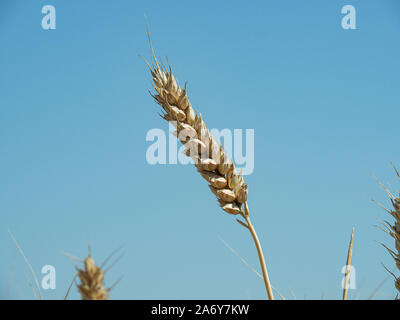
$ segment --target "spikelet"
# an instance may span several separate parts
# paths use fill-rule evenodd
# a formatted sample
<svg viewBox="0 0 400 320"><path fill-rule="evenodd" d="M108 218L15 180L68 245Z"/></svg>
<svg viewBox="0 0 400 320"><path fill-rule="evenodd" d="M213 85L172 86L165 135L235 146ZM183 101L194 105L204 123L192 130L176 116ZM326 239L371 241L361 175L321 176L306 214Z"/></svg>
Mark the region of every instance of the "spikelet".
<svg viewBox="0 0 400 320"><path fill-rule="evenodd" d="M175 134L184 145L186 149L184 153L188 156L192 158L198 170L204 179L210 184L210 188L220 202L221 209L230 214L236 214L243 213L242 208L242 204L247 201L248 189L247 184L245 184L242 175L237 173L235 166L231 160L227 157L221 145L215 141L211 134L200 113L195 113L187 95L187 85L181 88L173 74L170 65L168 69L161 65L153 55L155 65L148 64L153 78L153 86L156 92L150 93L155 100L162 108L164 112L161 117L167 121L172 122L176 130Z"/></svg>
<svg viewBox="0 0 400 320"><path fill-rule="evenodd" d="M91 255L89 255L84 261L84 269L78 268L77 273L80 280L80 284L78 284L78 289L80 293L83 300L107 300L109 297L109 289L106 289L104 285L104 273L101 268L96 265Z"/></svg>
<svg viewBox="0 0 400 320"><path fill-rule="evenodd" d="M239 203L245 203L247 201L248 191L248 185L245 183L243 183L238 189L237 187L236 194L236 198Z"/></svg>
<svg viewBox="0 0 400 320"><path fill-rule="evenodd" d="M242 211L240 207L239 207L237 203L233 202L229 203L222 200L218 200L219 203L222 209L226 212L233 215L237 215L242 213Z"/></svg>
<svg viewBox="0 0 400 320"><path fill-rule="evenodd" d="M215 173L216 172L211 172L199 169L198 171L199 171L203 178L209 182L212 186L218 189L222 189L226 187L227 186L227 182L225 178L224 177L220 175Z"/></svg>

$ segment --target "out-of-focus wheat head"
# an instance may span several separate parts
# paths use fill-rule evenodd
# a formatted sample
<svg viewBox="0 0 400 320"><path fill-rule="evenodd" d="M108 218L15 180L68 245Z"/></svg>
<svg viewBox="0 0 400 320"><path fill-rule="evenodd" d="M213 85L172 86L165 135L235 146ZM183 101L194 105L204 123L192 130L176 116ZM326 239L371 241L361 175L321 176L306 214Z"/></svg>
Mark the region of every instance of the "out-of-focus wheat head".
<svg viewBox="0 0 400 320"><path fill-rule="evenodd" d="M173 124L176 129L175 134L186 148L185 154L193 159L194 163L202 177L209 183L210 190L215 194L222 209L226 212L233 215L243 214L242 204L246 202L248 194L248 187L240 173L238 173L232 161L226 155L221 145L214 140L209 131L200 113L194 111L187 95L187 86L180 87L169 66L168 70L158 62L158 61L153 55L155 65L148 64L153 78L153 86L156 92L156 94L150 93L157 103L162 107L163 111L161 117Z"/></svg>
<svg viewBox="0 0 400 320"><path fill-rule="evenodd" d="M109 289L106 289L104 285L104 273L100 267L96 265L91 255L89 255L84 261L84 268L82 269L78 268L77 273L81 283L77 286L83 300L107 300L109 297Z"/></svg>
<svg viewBox="0 0 400 320"><path fill-rule="evenodd" d="M388 209L384 208L394 219L394 224L387 221L383 221L383 230L387 233L394 239L395 243L395 250L393 250L384 245L383 245L388 251L395 261L398 271L400 271L400 193L398 197L393 196L385 187L385 189L389 196L392 204L392 209ZM395 276L394 274L395 280L395 287L400 294L400 276ZM394 169L400 182L400 175L397 169L393 166Z"/></svg>

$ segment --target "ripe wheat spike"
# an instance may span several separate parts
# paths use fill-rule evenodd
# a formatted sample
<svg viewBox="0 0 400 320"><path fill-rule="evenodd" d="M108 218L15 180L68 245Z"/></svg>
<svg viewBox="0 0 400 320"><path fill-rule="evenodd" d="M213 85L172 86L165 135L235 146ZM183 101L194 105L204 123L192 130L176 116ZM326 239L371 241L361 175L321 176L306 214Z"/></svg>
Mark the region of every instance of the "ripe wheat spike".
<svg viewBox="0 0 400 320"><path fill-rule="evenodd" d="M109 293L110 289L106 289L104 285L104 271L97 265L90 254L84 261L84 268L82 269L78 268L77 273L78 277L80 280L80 284L77 286L83 300L107 300L109 297Z"/></svg>
<svg viewBox="0 0 400 320"><path fill-rule="evenodd" d="M269 299L273 300L273 295L262 250L256 233L250 219L247 201L248 193L248 187L242 175L238 173L233 162L227 156L222 147L211 135L200 113L194 111L187 94L187 85L181 87L174 76L169 62L167 68L160 63L155 56L149 35L149 40L154 59L151 64L145 60L151 72L155 93L149 93L162 108L161 117L171 123L176 129L175 134L181 143L186 147L185 152L187 156L191 157L199 173L209 184L209 188L216 197L222 210L229 214L242 216L246 222L236 219L239 223L250 231L256 246L260 261L265 285Z"/></svg>

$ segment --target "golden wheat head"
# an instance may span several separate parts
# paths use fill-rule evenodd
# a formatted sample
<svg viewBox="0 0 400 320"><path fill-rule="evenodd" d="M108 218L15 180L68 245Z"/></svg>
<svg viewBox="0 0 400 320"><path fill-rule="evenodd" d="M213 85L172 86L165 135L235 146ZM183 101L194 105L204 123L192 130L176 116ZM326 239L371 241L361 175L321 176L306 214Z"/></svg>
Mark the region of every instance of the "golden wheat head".
<svg viewBox="0 0 400 320"><path fill-rule="evenodd" d="M80 280L80 284L78 284L78 289L80 293L83 300L107 300L109 297L109 289L106 289L104 285L104 273L100 267L96 265L91 255L89 255L84 261L84 268L82 269L78 268L77 273Z"/></svg>
<svg viewBox="0 0 400 320"><path fill-rule="evenodd" d="M212 136L200 113L194 110L187 94L187 85L181 87L172 72L171 67L168 62L168 69L157 61L149 36L149 40L153 55L154 63L150 64L146 61L151 73L155 92L150 94L162 109L160 116L176 128L175 135L184 146L185 154L191 158L202 177L208 182L211 192L215 195L222 210L229 214L242 216L247 223L237 219L240 224L249 230L256 245L263 273L264 280L269 299L273 299L272 291L267 272L265 261L258 238L250 219L247 201L248 195L248 186L244 181L242 174L237 172L235 165L229 158L220 144Z"/></svg>
<svg viewBox="0 0 400 320"><path fill-rule="evenodd" d="M228 158L221 145L215 141L210 132L200 113L194 111L187 94L187 86L181 87L174 76L170 66L168 71L154 58L155 65L149 65L150 70L153 78L153 86L156 93L150 93L156 102L163 108L161 117L173 124L176 129L175 134L185 147L185 154L193 159L194 163L202 177L209 183L209 187L212 192L217 198L222 209L226 212L233 215L243 214L242 205L246 202L248 194L248 187L240 173L238 173L233 162Z"/></svg>

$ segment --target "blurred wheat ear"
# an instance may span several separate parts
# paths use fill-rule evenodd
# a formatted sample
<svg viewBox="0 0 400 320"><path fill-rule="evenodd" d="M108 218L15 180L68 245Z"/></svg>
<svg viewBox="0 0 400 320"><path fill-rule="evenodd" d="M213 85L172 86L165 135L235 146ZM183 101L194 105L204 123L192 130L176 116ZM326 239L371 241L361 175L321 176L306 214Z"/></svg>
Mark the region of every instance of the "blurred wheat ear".
<svg viewBox="0 0 400 320"><path fill-rule="evenodd" d="M84 261L84 268L82 269L78 268L77 275L80 280L80 284L77 286L83 300L107 300L109 297L109 289L106 289L104 283L104 272L100 267L96 265L91 255L89 255Z"/></svg>
<svg viewBox="0 0 400 320"><path fill-rule="evenodd" d="M113 255L121 249L122 247L116 249L108 256L100 266L97 266L92 256L90 246L89 247L89 254L85 260L79 258L64 252L62 253L71 259L83 263L83 268L78 267L76 266L77 271L65 296L64 300L66 300L69 294L71 288L74 283L76 278L79 278L80 282L76 285L81 296L82 300L107 300L109 297L110 291L118 284L122 277L111 286L108 288L105 287L105 275L120 259L122 255L116 258L109 266L105 267Z"/></svg>
<svg viewBox="0 0 400 320"><path fill-rule="evenodd" d="M399 272L400 270L400 194L396 198L382 183L378 182L384 189L388 195L390 199L392 206L391 210L387 209L382 205L378 203L382 208L394 218L394 223L385 220L380 228L394 239L395 246L395 250L391 249L382 243L382 246L384 246L395 261L396 266ZM394 283L399 295L400 291L400 276L396 276L393 272L390 271L385 267L388 272L396 279ZM400 182L400 176L399 172L396 167L392 164L394 170Z"/></svg>
<svg viewBox="0 0 400 320"><path fill-rule="evenodd" d="M254 227L251 223L247 201L248 193L248 186L244 181L243 176L237 172L234 164L228 157L221 146L211 135L200 113L194 111L187 94L187 85L181 87L178 83L169 64L167 68L159 62L155 56L151 42L148 27L147 30L153 57L151 65L145 60L151 72L155 93L149 93L162 108L161 117L172 124L176 129L175 134L186 148L185 154L192 158L199 173L209 184L210 191L215 195L222 210L229 214L241 216L245 221L237 219L238 222L250 232L256 246L260 262L267 294L269 299L274 299L261 246Z"/></svg>

